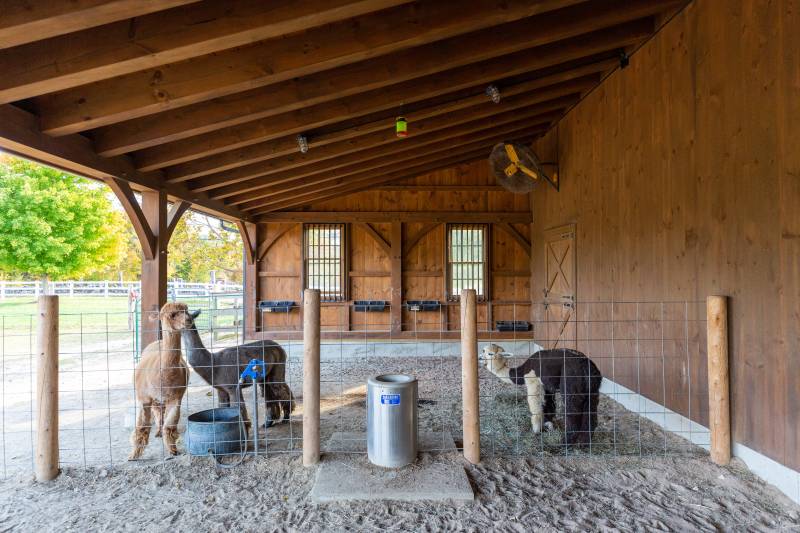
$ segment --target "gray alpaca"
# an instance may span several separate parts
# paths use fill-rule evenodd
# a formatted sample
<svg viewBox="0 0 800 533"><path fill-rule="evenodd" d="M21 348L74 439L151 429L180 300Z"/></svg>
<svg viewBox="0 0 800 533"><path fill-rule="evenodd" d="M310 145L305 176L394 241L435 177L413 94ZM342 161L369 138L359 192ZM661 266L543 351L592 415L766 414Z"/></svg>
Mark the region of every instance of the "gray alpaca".
<svg viewBox="0 0 800 533"><path fill-rule="evenodd" d="M266 378L260 379L258 384L265 402L267 416L266 427L270 426L275 421L287 421L294 407L293 395L286 382L286 353L280 345L270 340L256 341L237 346L225 348L217 352L211 352L204 347L194 321L200 313L199 309L189 314L190 322L182 332L182 336L188 361L193 368L205 381L216 389L220 405L224 407L230 406L231 398L238 402L248 428L250 424L240 388L252 386L252 380L248 378L239 389L237 398L237 385L241 373L252 359L259 359L265 361L267 365Z"/></svg>

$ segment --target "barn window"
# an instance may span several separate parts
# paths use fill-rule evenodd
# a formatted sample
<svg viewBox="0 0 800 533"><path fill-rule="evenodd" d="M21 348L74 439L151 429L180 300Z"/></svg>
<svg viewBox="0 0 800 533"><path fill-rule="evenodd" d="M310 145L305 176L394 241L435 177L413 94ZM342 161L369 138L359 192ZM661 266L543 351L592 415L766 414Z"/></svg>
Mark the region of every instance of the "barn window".
<svg viewBox="0 0 800 533"><path fill-rule="evenodd" d="M483 299L486 295L487 263L487 244L488 224L449 224L447 233L448 267L448 298L457 299L463 289L474 289L478 297Z"/></svg>
<svg viewBox="0 0 800 533"><path fill-rule="evenodd" d="M304 229L304 248L305 288L320 289L321 301L340 301L345 300L344 270L345 266L344 256L345 234L345 224L305 224Z"/></svg>

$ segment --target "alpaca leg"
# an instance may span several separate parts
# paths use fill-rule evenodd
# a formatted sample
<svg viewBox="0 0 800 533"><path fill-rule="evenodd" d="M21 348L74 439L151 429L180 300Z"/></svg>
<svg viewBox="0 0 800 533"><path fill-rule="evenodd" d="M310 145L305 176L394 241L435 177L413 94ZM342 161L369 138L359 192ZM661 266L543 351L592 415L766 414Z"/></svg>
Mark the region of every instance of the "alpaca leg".
<svg viewBox="0 0 800 533"><path fill-rule="evenodd" d="M272 385L272 393L275 400L274 404L276 415L280 418L280 422L286 422L290 419L294 406L294 399L290 388L284 383L277 383Z"/></svg>
<svg viewBox="0 0 800 533"><path fill-rule="evenodd" d="M170 402L164 407L165 411L164 419L163 439L164 445L170 455L177 455L178 453L176 444L178 437L178 430L177 428L180 417L180 400Z"/></svg>
<svg viewBox="0 0 800 533"><path fill-rule="evenodd" d="M130 460L134 460L139 459L148 443L151 424L151 403L142 403L142 404L137 416L136 426L131 436L131 442L133 449L128 458Z"/></svg>
<svg viewBox="0 0 800 533"><path fill-rule="evenodd" d="M220 387L217 391L218 401L219 407L230 407L230 397L229 393L225 390Z"/></svg>
<svg viewBox="0 0 800 533"><path fill-rule="evenodd" d="M164 406L157 404L152 407L152 413L156 430L154 437L158 438L162 437L163 426L164 416Z"/></svg>
<svg viewBox="0 0 800 533"><path fill-rule="evenodd" d="M544 426L547 431L552 431L555 427L556 406L554 393L544 391L544 406L543 410L544 420Z"/></svg>
<svg viewBox="0 0 800 533"><path fill-rule="evenodd" d="M590 418L589 408L590 402L588 397L589 395L581 390L576 391L571 391L565 398L565 429L566 441L568 444L575 445L587 444L590 439L590 432L589 428Z"/></svg>
<svg viewBox="0 0 800 533"><path fill-rule="evenodd" d="M259 385L264 400L266 419L264 422L264 427L266 428L270 427L280 419L280 406L275 396L273 389L273 384L262 382Z"/></svg>
<svg viewBox="0 0 800 533"><path fill-rule="evenodd" d="M527 401L531 415L532 433L540 433L542 428L543 419L544 388L540 379L536 376L535 372L532 371L524 376L527 393Z"/></svg>
<svg viewBox="0 0 800 533"><path fill-rule="evenodd" d="M251 426L251 422L246 408L246 404L244 400L243 392L239 388L238 393L238 408L239 406L241 416L244 422L246 436L249 435L250 430ZM257 408L257 405L254 407Z"/></svg>

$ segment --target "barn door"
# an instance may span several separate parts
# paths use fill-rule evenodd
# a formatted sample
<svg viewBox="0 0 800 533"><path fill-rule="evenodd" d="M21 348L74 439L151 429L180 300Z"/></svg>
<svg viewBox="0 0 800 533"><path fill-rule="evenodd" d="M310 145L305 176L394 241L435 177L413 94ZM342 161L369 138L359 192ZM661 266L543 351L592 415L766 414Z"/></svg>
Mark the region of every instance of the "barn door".
<svg viewBox="0 0 800 533"><path fill-rule="evenodd" d="M576 293L576 241L574 225L567 225L546 231L544 236L545 242L545 286L544 290L545 322L545 338L544 347L549 348L576 348L576 335L577 331L575 319Z"/></svg>

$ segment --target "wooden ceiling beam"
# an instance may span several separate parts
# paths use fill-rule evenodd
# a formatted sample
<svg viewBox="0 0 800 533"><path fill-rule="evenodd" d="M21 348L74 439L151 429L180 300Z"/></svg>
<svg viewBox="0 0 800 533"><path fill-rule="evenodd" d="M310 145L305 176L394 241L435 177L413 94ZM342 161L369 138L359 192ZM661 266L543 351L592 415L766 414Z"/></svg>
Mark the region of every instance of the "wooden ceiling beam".
<svg viewBox="0 0 800 533"><path fill-rule="evenodd" d="M226 50L159 68L149 69L36 98L43 131L53 135L75 133L229 95L379 56L528 17L576 3L581 0L472 0L467 3L441 2L412 3L237 48Z"/></svg>
<svg viewBox="0 0 800 533"><path fill-rule="evenodd" d="M322 145L315 134L308 134L310 152L302 155L297 148L296 136L290 138L291 151L281 157L276 156L275 144L287 141L280 139L258 144L164 169L168 183L181 182L211 174L223 172L262 161L270 161L284 169L335 156L340 156L359 149L356 139L349 143L341 142L329 142L333 135L326 136L326 142ZM541 97L541 101L575 92L583 91L599 82L600 74L589 74L573 80L550 85L543 79L535 79L512 85L499 84L502 95L500 106L507 105L508 98L538 89L536 94ZM480 85L472 96L452 100L439 104L431 105L404 112L416 135L419 122L425 119L449 113L474 106L484 106L491 103ZM387 116L380 119L347 129L358 133L358 139L366 134L391 128L393 117ZM349 131L344 131L341 136L342 141L352 138ZM383 132L382 137L396 138L392 132ZM612 66L617 61L607 61L606 66ZM591 70L596 70L600 67L594 66ZM496 111L503 111L501 106Z"/></svg>
<svg viewBox="0 0 800 533"><path fill-rule="evenodd" d="M141 149L277 115L292 110L306 110L313 105L382 88L397 83L517 52L526 49L536 56L543 52L554 56L540 59L522 72L607 50L609 44L599 50L590 49L596 43L589 39L588 48L577 55L565 40L608 25L610 20L630 20L638 12L616 6L599 13L606 15L579 20L560 18L531 33L532 24L542 17L560 15L574 8L552 12L518 22L503 25L377 58L332 69L289 81L190 106L97 129L94 136L98 152L104 155L114 155ZM639 41L630 38L632 33L641 38L652 34L654 22L651 16L644 20L612 27L606 36L615 35L614 45L619 46ZM392 97L393 106L403 102L414 90ZM659 0L634 0L638 4L646 5L653 12ZM338 107L338 118L354 114L351 109ZM536 50L537 46L563 41L550 49ZM495 71L501 77L509 76L508 70ZM474 76L469 85L476 84ZM602 40L595 34L591 34L595 39Z"/></svg>
<svg viewBox="0 0 800 533"><path fill-rule="evenodd" d="M149 170L179 163L336 123L351 117L389 109L397 109L399 102L409 103L510 76L552 67L559 64L618 49L626 44L634 44L653 32L653 20L648 18L597 32L592 34L529 49L522 52L423 77L410 81L273 116L219 129L171 142L172 136L163 137L149 133L140 136L137 130L134 135L120 134L120 124L107 132L115 137L97 145L99 153L106 155L138 149L144 145L164 143L160 146L153 146L134 155L140 169ZM323 88L339 82L338 79L320 80ZM163 120L162 124L168 124L171 120ZM269 102L263 102L263 106L269 106Z"/></svg>
<svg viewBox="0 0 800 533"><path fill-rule="evenodd" d="M548 91L548 94L531 93L506 99L498 105L488 102L451 113L409 123L412 129L412 138L398 139L393 128L393 122L386 122L382 131L324 146L304 154L295 154L252 164L198 178L189 182L189 189L206 191L251 180L255 178L277 173L287 173L294 169L300 172L307 172L315 169L330 169L345 165L363 158L365 153L370 157L381 155L391 156L393 150L425 145L463 132L454 126L463 125L463 131L475 131L486 128L486 119L497 125L565 109L578 102L581 93L590 86L572 83L561 91Z"/></svg>
<svg viewBox="0 0 800 533"><path fill-rule="evenodd" d="M390 173L405 166L433 162L447 157L452 154L489 147L502 140L530 137L534 134L546 131L550 124L524 124L516 123L505 128L490 128L477 135L466 135L454 137L451 142L445 141L437 143L420 150L402 150L390 158L379 157L329 173L325 173L293 181L287 184L262 189L249 195L242 195L242 199L236 203L242 211L250 211L271 202L285 200L304 193L301 191L317 192L357 181L361 178L374 178L377 173Z"/></svg>
<svg viewBox="0 0 800 533"><path fill-rule="evenodd" d="M205 0L197 3L35 42L0 51L0 103L7 103L78 86L240 46L344 19L407 2L408 0L261 0ZM147 92L155 99L160 99L159 92L149 85Z"/></svg>
<svg viewBox="0 0 800 533"><path fill-rule="evenodd" d="M459 154L430 163L412 167L376 177L375 175L338 188L324 191L316 191L295 196L291 199L269 204L258 210L254 210L252 214L257 217L261 215L287 208L311 204L326 199L341 196L348 193L362 190L377 185L400 179L404 179L484 158L487 154L486 148L468 153Z"/></svg>
<svg viewBox="0 0 800 533"><path fill-rule="evenodd" d="M337 223L346 221L380 223L398 221L411 223L415 222L426 223L451 223L455 222L466 223L501 222L524 224L531 224L531 211L517 212L499 212L495 211L487 212L462 211L444 212L408 211L383 211L379 212L361 211L276 211L260 216L257 222L261 224L274 223L300 223L304 222Z"/></svg>
<svg viewBox="0 0 800 533"><path fill-rule="evenodd" d="M253 199L262 197L275 190L289 190L296 184L320 179L324 180L347 175L390 162L395 163L404 158L412 158L436 150L440 147L453 147L458 145L456 141L467 143L489 136L501 139L503 135L525 128L538 127L545 128L559 119L563 113L563 109L554 105L550 112L539 112L537 106L532 107L530 111L517 110L504 113L501 119L488 121L479 120L463 125L446 128L433 134L404 140L383 146L378 149L360 151L344 157L253 179L212 191L210 195L216 199L224 199L231 205L237 205ZM577 102L577 97L571 101Z"/></svg>
<svg viewBox="0 0 800 533"><path fill-rule="evenodd" d="M82 30L195 2L198 0L80 0L39 2L35 1L9 1L5 0L0 7L0 49L13 47Z"/></svg>
<svg viewBox="0 0 800 533"><path fill-rule="evenodd" d="M160 172L144 173L136 170L129 158L125 156L106 158L98 156L92 149L90 141L83 136L75 135L54 138L42 133L38 127L38 121L35 116L14 106L8 105L0 105L0 149L51 166L76 174L99 180L107 183L113 179L119 179L127 182L138 189L165 190L169 196L192 203L203 211L230 220L249 217L241 211L216 200L211 200L206 193L192 191L178 184L164 188Z"/></svg>
<svg viewBox="0 0 800 533"><path fill-rule="evenodd" d="M360 171L339 177L327 177L319 182L305 184L301 187L294 187L290 190L274 190L269 197L256 200L240 206L243 211L256 211L268 205L323 192L375 181L390 176L395 176L399 173L407 173L411 169L427 164L435 164L461 155L479 153L487 157L492 147L498 140L497 136L487 134L471 142L459 145L442 145L413 157L406 154L399 156L397 161L380 161L365 167ZM531 139L547 129L539 125L521 129L503 135L500 139L513 140Z"/></svg>

